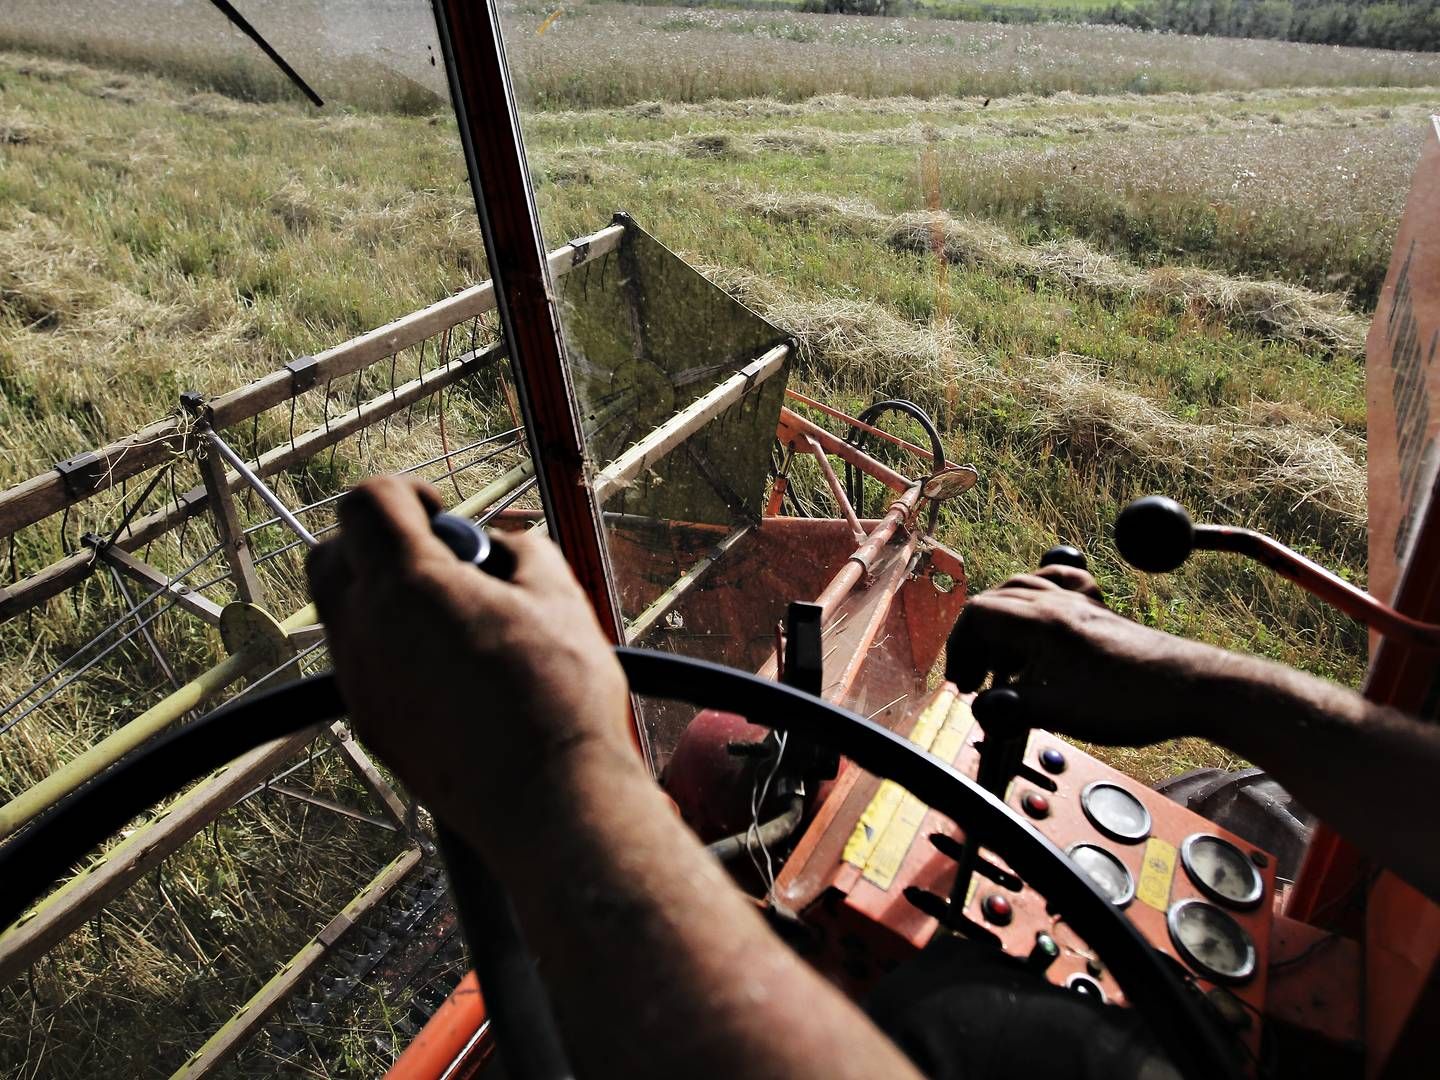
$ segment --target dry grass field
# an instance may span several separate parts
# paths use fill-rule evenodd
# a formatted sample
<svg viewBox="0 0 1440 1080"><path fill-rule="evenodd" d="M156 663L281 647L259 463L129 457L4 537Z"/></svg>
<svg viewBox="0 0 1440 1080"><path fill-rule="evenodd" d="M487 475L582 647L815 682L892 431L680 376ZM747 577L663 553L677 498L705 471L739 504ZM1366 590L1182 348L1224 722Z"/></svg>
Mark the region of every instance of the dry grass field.
<svg viewBox="0 0 1440 1080"><path fill-rule="evenodd" d="M801 340L796 386L853 410L884 394L911 397L937 414L951 459L976 463L982 483L945 512L940 529L981 589L1026 566L1058 539L1087 548L1115 605L1146 622L1356 683L1364 669L1364 634L1267 573L1221 558L1201 559L1172 577L1147 580L1122 568L1107 538L1115 510L1139 493L1170 492L1204 516L1261 527L1362 583L1365 576L1364 335L1428 114L1440 104L1440 57L1259 42L1204 41L1084 27L1027 27L680 9L576 6L536 33L551 10L522 4L505 9L542 215L551 245L595 229L621 209ZM438 107L422 4L376 0L383 33L357 37L337 3L297 3L275 41L303 71L310 56L327 108L303 106L220 27L192 31L160 0L122 9L155 14L154 35L125 37L120 5L97 4L84 41L53 29L46 5L20 0L0 14L0 481L5 486L170 411L180 389L223 390L488 276L451 117ZM24 980L0 989L0 1073L17 1076L166 1075L391 853L367 834L256 799L168 863L164 878L138 889ZM10 791L133 709L126 679L93 679L0 742L0 790ZM60 599L34 618L0 627L0 684L18 685L34 667L61 658L94 614ZM301 1075L370 1075L386 1010L374 1008ZM1210 747L1185 743L1116 759L1148 782L1224 756ZM312 861L298 868L275 861L273 838L308 828ZM6 559L11 575L42 566L59 546L35 539ZM172 643L184 664L201 665L218 647L211 639ZM251 1052L236 1071L265 1076L271 1063Z"/></svg>

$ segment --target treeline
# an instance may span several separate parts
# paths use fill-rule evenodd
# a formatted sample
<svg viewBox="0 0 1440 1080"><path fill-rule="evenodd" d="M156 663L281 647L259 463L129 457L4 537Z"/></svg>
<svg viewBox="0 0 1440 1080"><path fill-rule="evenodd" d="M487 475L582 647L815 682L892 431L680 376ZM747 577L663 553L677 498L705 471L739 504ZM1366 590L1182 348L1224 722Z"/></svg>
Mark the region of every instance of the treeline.
<svg viewBox="0 0 1440 1080"><path fill-rule="evenodd" d="M1116 3L1083 16L1087 21L1110 22L1142 28L1192 34L1279 39L1315 43L1440 52L1440 6L1433 0L1246 0L1139 0L1133 3Z"/></svg>
<svg viewBox="0 0 1440 1080"><path fill-rule="evenodd" d="M978 0L798 0L801 10L867 15L917 15L966 20L1020 23L1060 21L1125 25L1141 29L1189 34L1274 39L1399 50L1440 51L1440 4L1435 0L1178 0L1115 0L1088 8L1016 4Z"/></svg>

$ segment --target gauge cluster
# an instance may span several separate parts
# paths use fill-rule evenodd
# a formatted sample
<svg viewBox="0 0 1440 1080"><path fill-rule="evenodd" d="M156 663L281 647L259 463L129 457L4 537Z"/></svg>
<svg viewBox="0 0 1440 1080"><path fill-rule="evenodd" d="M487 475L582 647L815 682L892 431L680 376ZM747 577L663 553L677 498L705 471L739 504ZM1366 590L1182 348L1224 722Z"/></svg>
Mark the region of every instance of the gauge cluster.
<svg viewBox="0 0 1440 1080"><path fill-rule="evenodd" d="M1022 768L1004 793L1007 803L1066 854L1104 897L1216 1005L1217 1013L1236 1019L1236 1034L1258 1053L1265 999L1275 893L1275 864L1268 854L1048 732L1034 731L1024 751ZM957 919L940 912L952 890L965 839L963 829L897 788L857 780L823 839L793 855L782 879L792 891L784 896L836 943L836 956L826 973L858 993L937 933L941 915L962 933L993 937L1010 954L1058 986L1111 1004L1128 1004L1104 960L997 855L982 848L985 867L972 876ZM953 700L948 716L929 733L930 751L974 778L984 735L963 698Z"/></svg>
<svg viewBox="0 0 1440 1080"><path fill-rule="evenodd" d="M1025 767L1007 792L1007 801L1021 811L1081 869L1100 892L1158 948L1172 956L1202 991L1240 1000L1234 1016L1260 1015L1265 991L1264 957L1269 944L1274 896L1274 866L1268 854L1046 732L1035 732L1025 754ZM1036 934L1047 933L1059 947L1045 974L1054 984L1114 1003L1124 1003L1124 996L1098 956L1047 908L1044 898L1027 888L1005 895L1012 913L1002 926L992 916L992 895L1003 892L993 881L980 879L968 899L966 914L1000 938L1007 951L1022 958L1032 956ZM1258 1040L1258 1024L1241 1036Z"/></svg>

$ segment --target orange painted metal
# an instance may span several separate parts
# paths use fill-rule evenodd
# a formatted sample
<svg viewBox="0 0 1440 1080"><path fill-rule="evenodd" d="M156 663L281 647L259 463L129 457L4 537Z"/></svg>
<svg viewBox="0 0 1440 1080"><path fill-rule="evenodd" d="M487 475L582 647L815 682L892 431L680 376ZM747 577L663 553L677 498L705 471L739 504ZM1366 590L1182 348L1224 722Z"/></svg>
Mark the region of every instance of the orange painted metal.
<svg viewBox="0 0 1440 1080"><path fill-rule="evenodd" d="M828 620L836 614L838 606L863 579L871 572L876 561L899 527L914 511L920 496L920 485L916 484L891 504L886 514L849 558L844 566L814 601L823 608L823 620Z"/></svg>
<svg viewBox="0 0 1440 1080"><path fill-rule="evenodd" d="M782 408L776 436L782 444L793 447L802 436L810 436L827 452L861 469L869 476L879 481L897 492L904 492L914 485L914 481L889 468L842 439L787 408Z"/></svg>
<svg viewBox="0 0 1440 1080"><path fill-rule="evenodd" d="M1440 501L1434 497L1440 477L1440 319L1440 123L1432 117L1367 342L1367 456L1369 475L1369 587L1410 618L1440 621ZM1390 873L1380 873L1332 831L1322 827L1317 831L1285 912L1295 918L1364 933L1365 1072L1369 1076L1410 1075L1435 1068L1431 1034L1440 1023L1440 908ZM1440 672L1433 653L1408 647L1402 640L1372 636L1372 660L1364 691L1370 699L1434 721L1440 711ZM1395 821L1393 827L1411 832L1415 844L1433 845L1427 822Z"/></svg>
<svg viewBox="0 0 1440 1080"><path fill-rule="evenodd" d="M830 490L843 516L850 525L857 540L863 543L866 534L860 525L854 509L824 451L812 437L806 436L801 441L815 458Z"/></svg>
<svg viewBox="0 0 1440 1080"><path fill-rule="evenodd" d="M1256 867L1265 887L1261 902L1248 909L1224 907L1249 935L1256 949L1256 973L1248 980L1220 991L1238 998L1246 1016L1259 1017L1266 999L1275 879L1274 859L1241 838L1147 788L1052 734L1036 731L1028 744L1024 763L1044 777L1039 754L1046 748L1060 749L1066 759L1065 771L1049 778L1057 790L1051 791L1022 777L1011 785L1006 798L1019 811L1025 794L1036 790L1049 800L1050 814L1033 825L1063 849L1082 842L1101 846L1121 861L1135 883L1150 882L1149 889L1135 896L1124 909L1128 917L1156 948L1181 961L1168 932L1165 912L1179 900L1206 897L1185 871L1178 851L1187 837L1198 833L1220 836L1266 865ZM928 808L912 833L899 835L904 851L893 876L846 860L846 847L881 785L858 778L848 791L831 796L843 804L817 820L793 856L777 883L778 896L821 930L822 954L813 962L850 994L863 994L874 981L925 945L941 927L904 897L906 887L916 886L944 897L950 893L957 867L927 839L934 832L964 843L964 829ZM1044 975L1059 986L1077 974L1096 979L1109 1001L1124 1005L1124 996L1099 959L1061 920L1047 910L1045 898L1027 887L1012 892L977 874L964 911L969 919L996 934L1007 952L1022 959L1029 955L1041 930L1052 935L1062 951ZM1149 842L1122 844L1100 833L1080 808L1080 792L1098 779L1118 784L1142 802L1152 817L1151 838L1171 846L1169 870L1147 876L1146 863L1155 857ZM957 769L973 777L977 773L982 730L971 722L963 743L950 759ZM1010 900L1014 915L1007 927L988 922L982 912L984 898L993 891ZM946 683L930 700L918 702L897 729L912 730L925 704L948 697L968 714L968 698ZM1257 1022L1237 1034L1258 1054L1262 1026ZM1191 972L1200 988L1213 991L1215 984L1198 972ZM986 851L983 856L1006 871L1005 863Z"/></svg>
<svg viewBox="0 0 1440 1080"><path fill-rule="evenodd" d="M483 1066L494 1052L494 1042L487 1024L488 1016L475 973L466 975L417 1036L406 1048L386 1074L387 1080L434 1080L439 1077L468 1076ZM455 1065L464 1057L463 1072L456 1072Z"/></svg>
<svg viewBox="0 0 1440 1080"><path fill-rule="evenodd" d="M1272 935L1269 987L1265 1003L1265 1015L1275 1022L1303 1031L1309 1037L1335 1044L1358 1047L1363 1035L1360 995L1356 992L1362 981L1363 957L1358 941L1277 914Z"/></svg>
<svg viewBox="0 0 1440 1080"><path fill-rule="evenodd" d="M788 388L785 395L790 399L849 425L858 431L862 431L892 444L933 465L934 460L933 452L850 416L842 411Z"/></svg>

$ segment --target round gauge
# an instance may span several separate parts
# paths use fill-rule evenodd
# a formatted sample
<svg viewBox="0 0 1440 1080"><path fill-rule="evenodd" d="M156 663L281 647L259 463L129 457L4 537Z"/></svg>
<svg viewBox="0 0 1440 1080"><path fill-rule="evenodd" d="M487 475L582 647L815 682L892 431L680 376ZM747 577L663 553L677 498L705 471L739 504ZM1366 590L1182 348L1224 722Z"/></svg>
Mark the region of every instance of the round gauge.
<svg viewBox="0 0 1440 1080"><path fill-rule="evenodd" d="M1126 843L1138 843L1149 835L1151 827L1151 816L1143 804L1132 794L1116 784L1105 781L1096 781L1086 786L1082 792L1080 802L1085 813L1095 827L1110 838Z"/></svg>
<svg viewBox="0 0 1440 1080"><path fill-rule="evenodd" d="M1263 893L1263 880L1259 872L1246 854L1234 844L1220 837L1207 834L1195 834L1184 840L1181 849L1182 864L1194 884L1211 899L1241 908L1252 907L1260 901Z"/></svg>
<svg viewBox="0 0 1440 1080"><path fill-rule="evenodd" d="M1115 855L1101 847L1090 844L1077 844L1069 850L1068 855L1118 908L1125 906L1134 897L1134 882L1127 868Z"/></svg>
<svg viewBox="0 0 1440 1080"><path fill-rule="evenodd" d="M1253 975L1256 964L1256 951L1250 937L1241 925L1228 913L1203 900L1186 899L1172 905L1166 918L1172 941L1183 959L1200 974L1217 981L1234 982L1245 981Z"/></svg>

